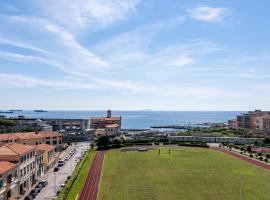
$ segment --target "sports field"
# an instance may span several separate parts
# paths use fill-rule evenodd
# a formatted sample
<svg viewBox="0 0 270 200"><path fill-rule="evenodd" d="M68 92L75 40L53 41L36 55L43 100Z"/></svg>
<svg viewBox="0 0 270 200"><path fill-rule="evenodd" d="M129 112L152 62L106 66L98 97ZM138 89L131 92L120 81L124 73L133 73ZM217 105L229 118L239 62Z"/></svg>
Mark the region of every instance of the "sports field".
<svg viewBox="0 0 270 200"><path fill-rule="evenodd" d="M150 199L161 200L178 200L180 199L189 200L263 200L270 199L270 171L259 168L225 154L210 149L186 147L176 147L172 149L169 156L167 148L162 148L160 156L157 149L146 152L111 150L106 153L104 163L99 195L99 200L146 200Z"/></svg>

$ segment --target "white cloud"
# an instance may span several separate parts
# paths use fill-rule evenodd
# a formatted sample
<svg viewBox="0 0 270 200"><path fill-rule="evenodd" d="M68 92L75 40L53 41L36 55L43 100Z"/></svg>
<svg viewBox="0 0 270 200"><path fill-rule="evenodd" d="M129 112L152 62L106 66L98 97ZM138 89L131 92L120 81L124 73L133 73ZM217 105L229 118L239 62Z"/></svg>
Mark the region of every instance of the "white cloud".
<svg viewBox="0 0 270 200"><path fill-rule="evenodd" d="M93 30L94 29L107 26L112 24L118 21L122 21L129 17L129 15L136 11L136 7L140 2L140 0L76 0L72 1L68 0L47 0L45 1L35 1L35 4L41 11L40 15L47 18L56 23L67 28L76 32L77 30L82 28L89 27Z"/></svg>
<svg viewBox="0 0 270 200"><path fill-rule="evenodd" d="M57 89L71 90L78 89L103 89L124 90L128 90L137 91L137 86L135 86L136 84L131 83L127 81L125 82L117 81L119 82L114 82L106 81L102 79L93 79L92 81L88 80L79 80L75 77L69 77L68 79L60 80L55 80L38 78L29 76L21 75L16 74L18 75L4 73L0 73L0 85L3 86L10 86L23 87L35 87L39 86L48 88Z"/></svg>
<svg viewBox="0 0 270 200"><path fill-rule="evenodd" d="M230 11L229 9L225 8L204 6L198 6L196 7L187 11L190 17L196 20L207 22L219 22L223 20L228 14Z"/></svg>

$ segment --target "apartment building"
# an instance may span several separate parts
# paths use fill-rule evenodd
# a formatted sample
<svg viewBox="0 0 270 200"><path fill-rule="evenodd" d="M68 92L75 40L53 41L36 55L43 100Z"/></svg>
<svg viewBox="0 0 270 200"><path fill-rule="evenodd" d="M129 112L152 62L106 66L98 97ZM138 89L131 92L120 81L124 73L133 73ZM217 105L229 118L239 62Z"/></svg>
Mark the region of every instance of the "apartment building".
<svg viewBox="0 0 270 200"><path fill-rule="evenodd" d="M45 174L45 168L44 163L45 151L37 148L36 151L36 178L39 179Z"/></svg>
<svg viewBox="0 0 270 200"><path fill-rule="evenodd" d="M0 145L3 144L8 143L12 143L14 142L22 144L33 145L46 144L53 145L55 146L57 151L61 151L63 148L63 135L56 132L48 131L42 131L40 132L30 132L16 133L4 134L0 134Z"/></svg>
<svg viewBox="0 0 270 200"><path fill-rule="evenodd" d="M228 127L232 129L237 129L238 125L237 124L237 119L231 119L233 120L229 120L228 123Z"/></svg>
<svg viewBox="0 0 270 200"><path fill-rule="evenodd" d="M55 166L58 161L58 154L56 152L56 147L52 145L44 144L39 144L41 145L37 145L37 151L43 151L43 156L44 168L45 172L46 172Z"/></svg>
<svg viewBox="0 0 270 200"><path fill-rule="evenodd" d="M18 184L19 180L18 171L18 164L6 161L0 161L0 200L14 199L18 198Z"/></svg>
<svg viewBox="0 0 270 200"><path fill-rule="evenodd" d="M258 129L257 126L257 119L262 118L260 117L270 116L270 112L268 111L254 110L256 111L249 111L248 113L244 113L240 115L237 116L236 119L229 120L228 123L229 128L244 128L253 130Z"/></svg>
<svg viewBox="0 0 270 200"><path fill-rule="evenodd" d="M95 131L95 135L98 136L106 135L108 136L117 135L121 133L121 116L112 117L111 114L111 110L108 110L107 112L107 116L105 117L92 117L90 120L90 128L94 129Z"/></svg>
<svg viewBox="0 0 270 200"><path fill-rule="evenodd" d="M256 120L255 125L256 123L256 129L266 134L270 134L270 115L266 115L268 116L257 117Z"/></svg>
<svg viewBox="0 0 270 200"><path fill-rule="evenodd" d="M263 143L264 138L250 138L232 137L212 137L194 136L168 136L168 139L171 141L190 142L198 142L217 143L221 143L240 144L254 144L255 142L260 144Z"/></svg>
<svg viewBox="0 0 270 200"><path fill-rule="evenodd" d="M18 165L18 174L19 178L18 187L18 196L21 196L25 194L27 190L28 190L33 186L36 181L36 167L35 163L36 159L36 146L25 145L16 143L10 143L4 145L0 147L0 160L3 161L7 161L15 163L19 164Z"/></svg>

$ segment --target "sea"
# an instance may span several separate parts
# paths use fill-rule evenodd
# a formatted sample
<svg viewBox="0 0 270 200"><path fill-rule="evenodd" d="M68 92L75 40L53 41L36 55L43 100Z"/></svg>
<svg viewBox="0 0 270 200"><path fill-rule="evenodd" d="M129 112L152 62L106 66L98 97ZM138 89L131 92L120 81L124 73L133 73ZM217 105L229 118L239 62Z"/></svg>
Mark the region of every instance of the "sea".
<svg viewBox="0 0 270 200"><path fill-rule="evenodd" d="M122 116L122 129L146 129L152 126L177 125L199 124L206 123L211 123L226 122L230 119L234 118L237 114L243 113L243 111L113 111L112 116ZM38 118L43 119L48 118L59 119L88 119L95 116L99 117L106 116L106 111L54 111L50 110L46 112L22 111L16 111L12 113L0 113L0 115L4 115L7 117L14 117L23 116L27 118Z"/></svg>

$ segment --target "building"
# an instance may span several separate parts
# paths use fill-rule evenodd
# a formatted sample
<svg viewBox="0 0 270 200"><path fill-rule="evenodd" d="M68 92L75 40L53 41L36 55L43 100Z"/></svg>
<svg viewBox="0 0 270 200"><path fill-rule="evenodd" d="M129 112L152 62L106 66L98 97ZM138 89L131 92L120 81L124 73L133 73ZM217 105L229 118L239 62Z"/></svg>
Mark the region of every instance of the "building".
<svg viewBox="0 0 270 200"><path fill-rule="evenodd" d="M60 131L66 133L84 133L85 131L86 130L90 128L89 119L49 119L29 118L25 118L24 116L20 116L15 118L14 117L10 118L3 118L2 116L2 119L10 120L13 122L15 122L15 126L9 126L6 130L9 132L24 132L25 130L42 131Z"/></svg>
<svg viewBox="0 0 270 200"><path fill-rule="evenodd" d="M44 163L45 151L37 148L36 151L36 178L39 179L45 174L45 168Z"/></svg>
<svg viewBox="0 0 270 200"><path fill-rule="evenodd" d="M268 114L267 116L257 117L256 116L255 122L256 120L255 125L256 123L256 129L262 132L262 133L269 134L270 134L270 117Z"/></svg>
<svg viewBox="0 0 270 200"><path fill-rule="evenodd" d="M8 161L14 163L18 163L18 175L19 179L18 186L18 196L22 196L23 195L33 186L36 181L36 163L35 165L36 157L36 146L25 145L21 144L13 143L9 143L11 144L6 144L0 147L0 160L3 161Z"/></svg>
<svg viewBox="0 0 270 200"><path fill-rule="evenodd" d="M249 117L249 115L245 113L241 115L239 115L236 117L237 121L237 127L240 128L249 128L249 120L250 122Z"/></svg>
<svg viewBox="0 0 270 200"><path fill-rule="evenodd" d="M16 143L32 145L46 144L53 145L56 147L57 151L61 151L63 147L63 135L55 132L47 131L43 131L41 132L30 132L16 133L4 134L0 134L0 144L11 143L16 142Z"/></svg>
<svg viewBox="0 0 270 200"><path fill-rule="evenodd" d="M47 122L40 119L34 118L25 118L24 116L20 116L15 118L14 117L10 118L4 118L2 119L10 120L13 122L15 122L15 125L13 126L9 126L8 129L9 132L23 132L27 130L38 131L52 131L52 126L50 126Z"/></svg>
<svg viewBox="0 0 270 200"><path fill-rule="evenodd" d="M39 144L41 145L37 145L37 151L43 151L43 153L44 157L43 155L44 168L45 172L46 172L55 166L58 161L58 154L56 152L56 147L52 145L44 144Z"/></svg>
<svg viewBox="0 0 270 200"><path fill-rule="evenodd" d="M95 135L97 136L101 136L105 135L108 136L119 135L121 132L121 116L116 117L112 117L111 114L111 110L108 110L107 112L107 116L105 117L92 117L90 120L90 128L94 129L95 131Z"/></svg>
<svg viewBox="0 0 270 200"><path fill-rule="evenodd" d="M6 161L0 161L0 198L1 200L14 199L18 198L18 184L19 180L18 173L18 164Z"/></svg>
<svg viewBox="0 0 270 200"><path fill-rule="evenodd" d="M232 137L210 137L192 136L168 136L169 141L189 142L197 142L216 143L221 143L240 144L253 144L255 143L262 144L264 140L263 138L250 138Z"/></svg>
<svg viewBox="0 0 270 200"><path fill-rule="evenodd" d="M248 113L244 113L240 115L237 116L236 119L230 120L229 119L228 124L229 128L236 128L234 129L241 128L254 130L257 129L256 119L259 117L270 116L270 112L268 111L255 110L253 111L249 111Z"/></svg>
<svg viewBox="0 0 270 200"><path fill-rule="evenodd" d="M60 131L66 133L81 133L85 132L85 130L89 129L89 120L87 119L44 119L43 121L47 123L48 125L52 126L53 131Z"/></svg>
<svg viewBox="0 0 270 200"><path fill-rule="evenodd" d="M237 124L237 119L231 119L233 120L229 120L228 123L228 127L231 129L237 129L238 125Z"/></svg>

